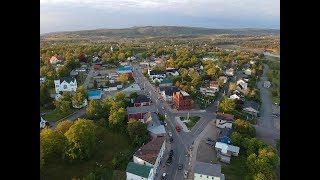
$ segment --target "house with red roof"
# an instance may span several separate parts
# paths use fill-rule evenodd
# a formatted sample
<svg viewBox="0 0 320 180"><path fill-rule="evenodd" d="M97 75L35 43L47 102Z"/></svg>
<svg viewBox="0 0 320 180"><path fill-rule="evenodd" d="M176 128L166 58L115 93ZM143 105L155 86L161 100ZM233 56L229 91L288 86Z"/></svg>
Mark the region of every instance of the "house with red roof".
<svg viewBox="0 0 320 180"><path fill-rule="evenodd" d="M57 56L52 56L50 60L50 63L53 64L61 63L63 60L63 58L60 54L59 56L55 57Z"/></svg>

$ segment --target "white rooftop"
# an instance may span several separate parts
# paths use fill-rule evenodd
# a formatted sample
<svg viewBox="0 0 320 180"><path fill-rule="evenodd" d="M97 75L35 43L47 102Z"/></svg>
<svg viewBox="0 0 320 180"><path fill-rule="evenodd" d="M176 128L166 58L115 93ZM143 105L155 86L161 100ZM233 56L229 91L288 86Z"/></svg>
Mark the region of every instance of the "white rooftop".
<svg viewBox="0 0 320 180"><path fill-rule="evenodd" d="M189 94L188 93L184 91L179 91L181 92L183 96L189 96Z"/></svg>

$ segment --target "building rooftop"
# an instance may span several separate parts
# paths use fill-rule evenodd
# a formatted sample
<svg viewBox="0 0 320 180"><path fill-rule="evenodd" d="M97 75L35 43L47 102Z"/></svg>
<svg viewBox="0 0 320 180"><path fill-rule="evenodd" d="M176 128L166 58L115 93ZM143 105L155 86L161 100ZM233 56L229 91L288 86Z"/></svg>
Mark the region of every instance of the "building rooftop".
<svg viewBox="0 0 320 180"><path fill-rule="evenodd" d="M176 87L174 86L169 88L168 88L164 90L164 91L167 96L172 96L173 94L174 93L179 91L180 90Z"/></svg>
<svg viewBox="0 0 320 180"><path fill-rule="evenodd" d="M151 100L146 96L144 95L140 95L135 98L133 100L134 103L148 102Z"/></svg>
<svg viewBox="0 0 320 180"><path fill-rule="evenodd" d="M129 162L126 169L126 172L130 172L129 173L137 175L141 177L147 178L149 177L150 171L153 168L145 165L141 165L133 162Z"/></svg>
<svg viewBox="0 0 320 180"><path fill-rule="evenodd" d="M139 113L152 112L156 112L156 107L152 105L148 106L144 106L136 107L127 107L127 114L134 114Z"/></svg>
<svg viewBox="0 0 320 180"><path fill-rule="evenodd" d="M188 93L184 91L180 91L183 96L190 96Z"/></svg>
<svg viewBox="0 0 320 180"><path fill-rule="evenodd" d="M126 66L124 67L118 68L118 71L132 71L132 68L130 66Z"/></svg>
<svg viewBox="0 0 320 180"><path fill-rule="evenodd" d="M160 126L161 124L159 118L157 114L153 112L149 112L145 114L144 117L144 123L147 124L148 127Z"/></svg>
<svg viewBox="0 0 320 180"><path fill-rule="evenodd" d="M60 80L61 83L64 81L68 82L66 83L75 82L76 79L73 77L64 77L60 78Z"/></svg>
<svg viewBox="0 0 320 180"><path fill-rule="evenodd" d="M161 81L160 84L164 84L171 83L172 85L173 82L171 80L167 79L163 79L162 83Z"/></svg>
<svg viewBox="0 0 320 180"><path fill-rule="evenodd" d="M211 176L217 177L221 177L222 173L221 175L221 165L219 164L215 164L200 162L196 161L195 163L194 170L195 173L200 174Z"/></svg>
<svg viewBox="0 0 320 180"><path fill-rule="evenodd" d="M217 119L227 120L232 121L234 120L234 115L225 113L218 112L216 118Z"/></svg>
<svg viewBox="0 0 320 180"><path fill-rule="evenodd" d="M87 92L88 96L100 96L101 95L101 91L99 90L95 90L97 91L89 91Z"/></svg>
<svg viewBox="0 0 320 180"><path fill-rule="evenodd" d="M256 110L257 112L258 110L258 103L257 103L254 101L246 101L245 103L244 101L244 106L242 107L246 108L250 108L250 107Z"/></svg>
<svg viewBox="0 0 320 180"><path fill-rule="evenodd" d="M165 71L151 70L150 70L149 74L152 75L165 74L167 73Z"/></svg>
<svg viewBox="0 0 320 180"><path fill-rule="evenodd" d="M227 128L223 128L220 130L219 137L229 137L230 138L232 133L232 129Z"/></svg>
<svg viewBox="0 0 320 180"><path fill-rule="evenodd" d="M161 148L164 142L166 137L157 137L148 143L143 146L135 152L134 156L138 157L143 160L149 162L149 163L154 165L155 163Z"/></svg>

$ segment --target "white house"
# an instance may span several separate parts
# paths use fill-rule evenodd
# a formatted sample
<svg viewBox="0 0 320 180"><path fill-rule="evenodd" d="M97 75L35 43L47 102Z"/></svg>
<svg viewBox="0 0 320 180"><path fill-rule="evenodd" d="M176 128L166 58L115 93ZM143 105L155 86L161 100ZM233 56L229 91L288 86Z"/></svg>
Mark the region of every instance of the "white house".
<svg viewBox="0 0 320 180"><path fill-rule="evenodd" d="M217 89L213 89L208 87L200 87L200 92L205 95L210 96L215 96L215 94L217 91Z"/></svg>
<svg viewBox="0 0 320 180"><path fill-rule="evenodd" d="M231 129L232 127L232 126L234 119L234 115L228 114L226 114L218 112L216 118L216 127L221 128L227 128Z"/></svg>
<svg viewBox="0 0 320 180"><path fill-rule="evenodd" d="M43 119L44 118L40 116L40 129L45 127L47 122L47 121Z"/></svg>
<svg viewBox="0 0 320 180"><path fill-rule="evenodd" d="M230 163L231 158L232 154L234 156L238 156L240 149L239 147L220 142L216 142L215 146L215 150L219 153L217 153L217 157L221 162Z"/></svg>
<svg viewBox="0 0 320 180"><path fill-rule="evenodd" d="M56 93L58 93L62 91L64 91L75 92L77 88L77 82L75 78L73 77L64 77L66 78L57 79L59 80L54 80L55 85L55 89Z"/></svg>
<svg viewBox="0 0 320 180"><path fill-rule="evenodd" d="M178 91L179 91L177 87L173 86L171 87L169 87L162 91L161 92L162 98L163 96L164 101L171 102L172 100L173 93L177 92Z"/></svg>
<svg viewBox="0 0 320 180"><path fill-rule="evenodd" d="M145 165L138 164L133 162L129 162L126 169L126 179L129 180L153 180L154 178L154 171L152 167Z"/></svg>
<svg viewBox="0 0 320 180"><path fill-rule="evenodd" d="M177 69L173 68L166 68L166 75L177 76L179 75L179 71L178 73Z"/></svg>
<svg viewBox="0 0 320 180"><path fill-rule="evenodd" d="M249 75L251 75L251 69L246 69L244 72L244 74Z"/></svg>
<svg viewBox="0 0 320 180"><path fill-rule="evenodd" d="M166 72L165 71L161 71L153 70L148 69L148 72L150 79L157 78L162 78L162 79L166 78Z"/></svg>
<svg viewBox="0 0 320 180"><path fill-rule="evenodd" d="M247 89L247 85L248 85L244 80L240 79L241 80L238 80L236 84L239 86L237 87L241 87L239 88L243 90Z"/></svg>
<svg viewBox="0 0 320 180"><path fill-rule="evenodd" d="M59 93L57 93L54 97L55 100L57 101L62 95Z"/></svg>
<svg viewBox="0 0 320 180"><path fill-rule="evenodd" d="M221 173L221 166L220 164L216 164L206 163L197 161L195 162L194 171L194 180L224 180L225 178L224 174Z"/></svg>
<svg viewBox="0 0 320 180"><path fill-rule="evenodd" d="M137 150L133 156L133 162L139 164L149 166L149 167L153 167L154 171L154 173L158 173L157 172L160 168L158 170L158 167L163 156L165 149L165 147L166 137L157 137L141 147Z"/></svg>
<svg viewBox="0 0 320 180"><path fill-rule="evenodd" d="M256 116L257 116L257 115L259 112L258 107L258 103L257 103L253 101L246 101L243 106L243 111L244 111L249 114Z"/></svg>
<svg viewBox="0 0 320 180"><path fill-rule="evenodd" d="M231 101L232 100L239 99L241 98L236 94L234 94L230 96Z"/></svg>
<svg viewBox="0 0 320 180"><path fill-rule="evenodd" d="M228 69L227 69L225 73L227 76L233 76L234 74L234 69L232 68Z"/></svg>
<svg viewBox="0 0 320 180"><path fill-rule="evenodd" d="M201 60L205 61L209 61L207 60L213 61L217 61L219 59L212 57L205 57Z"/></svg>

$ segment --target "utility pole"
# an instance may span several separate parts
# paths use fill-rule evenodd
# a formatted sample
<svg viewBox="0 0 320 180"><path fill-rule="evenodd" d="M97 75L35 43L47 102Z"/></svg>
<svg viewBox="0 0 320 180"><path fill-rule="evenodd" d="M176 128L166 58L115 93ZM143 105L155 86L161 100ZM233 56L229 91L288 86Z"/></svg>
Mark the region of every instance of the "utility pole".
<svg viewBox="0 0 320 180"><path fill-rule="evenodd" d="M188 111L187 120L189 120L189 113Z"/></svg>

